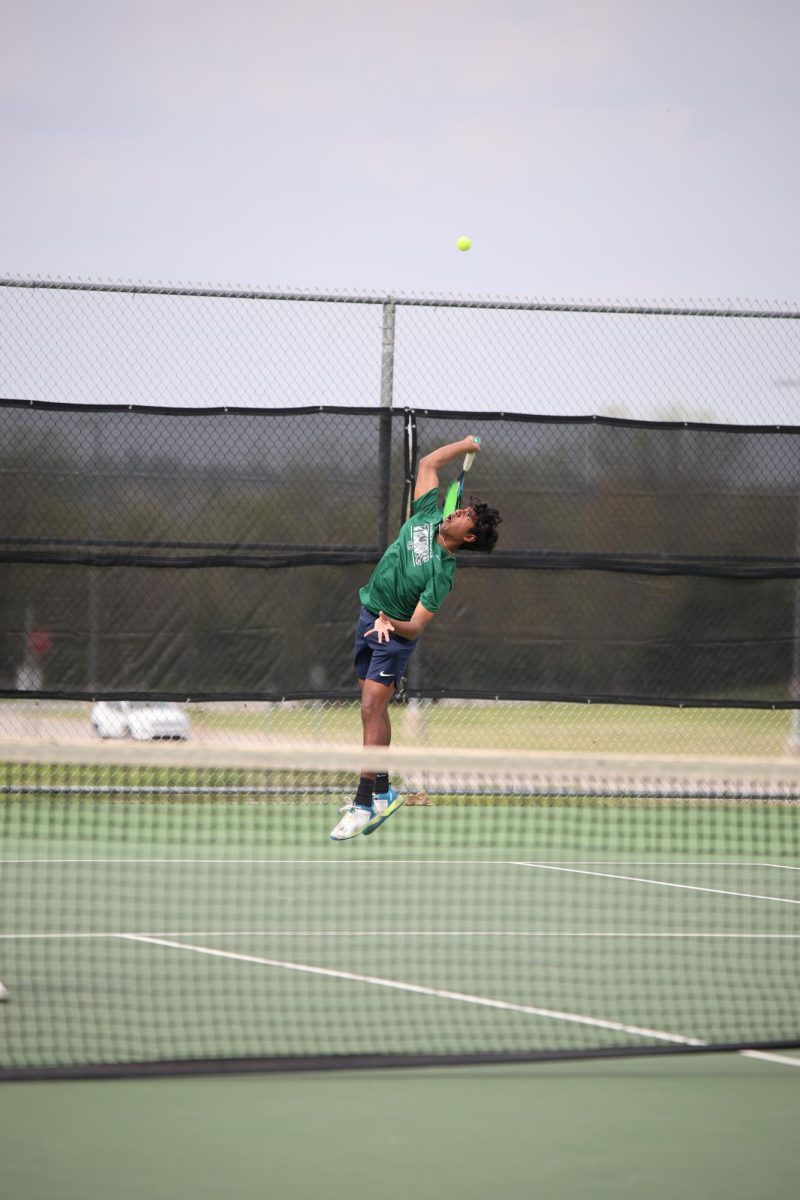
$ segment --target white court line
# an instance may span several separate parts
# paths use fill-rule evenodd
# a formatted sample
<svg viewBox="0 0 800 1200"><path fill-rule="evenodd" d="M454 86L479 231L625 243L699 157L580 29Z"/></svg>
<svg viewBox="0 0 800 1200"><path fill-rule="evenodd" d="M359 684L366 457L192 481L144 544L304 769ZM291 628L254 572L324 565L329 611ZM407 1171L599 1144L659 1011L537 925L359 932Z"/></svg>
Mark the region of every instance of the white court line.
<svg viewBox="0 0 800 1200"><path fill-rule="evenodd" d="M143 938L214 937L348 938L391 937L446 938L466 937L548 939L562 938L605 939L641 939L800 940L800 933L697 931L618 931L498 930L262 930L208 930L110 931L0 932L0 940L56 940L137 937Z"/></svg>
<svg viewBox="0 0 800 1200"><path fill-rule="evenodd" d="M304 973L364 983L387 988L487 1007L580 1024L612 1031L629 1033L674 1043L700 1046L705 1044L700 1040L666 1032L574 1013L526 1005L379 977L281 960L197 946L167 939L120 933L120 938L213 956Z"/></svg>
<svg viewBox="0 0 800 1200"><path fill-rule="evenodd" d="M800 867L761 862L729 862L682 860L617 860L600 859L586 860L539 860L534 864L517 860L495 859L357 859L338 856L314 859L240 858L204 858L182 857L178 858L122 857L40 857L30 858L0 858L0 865L45 864L119 864L123 865L146 864L169 865L275 865L282 866L305 865L336 865L380 868L389 865L431 865L435 866L488 865L599 866L648 866L770 868L800 871Z"/></svg>
<svg viewBox="0 0 800 1200"><path fill-rule="evenodd" d="M380 867L388 865L517 865L511 860L481 859L468 860L446 859L356 859L340 857L333 857L314 859L228 858L221 857L209 858L182 857L178 858L124 857L42 857L32 858L0 858L0 865L27 864L74 864L83 865L104 864L127 865L146 864L169 865L276 865L280 866L311 865L357 866Z"/></svg>
<svg viewBox="0 0 800 1200"><path fill-rule="evenodd" d="M581 870L576 868L542 862L530 862L520 861L516 865L526 867L618 880L713 894L758 900L800 905L800 899L796 899L740 892L672 882L642 877L625 875L596 871Z"/></svg>
<svg viewBox="0 0 800 1200"><path fill-rule="evenodd" d="M169 939L121 933L120 938L218 957L351 981L368 983L373 985L498 1009L543 1017L620 1032L630 1033L672 1043L701 1047L706 1044L702 1040L584 1015L524 1005L383 978L249 955L180 943ZM800 1060L772 1053L751 1050L738 1052L745 1056L796 1067L800 1065Z"/></svg>
<svg viewBox="0 0 800 1200"><path fill-rule="evenodd" d="M738 1052L743 1056L795 1067L800 1067L800 1057L795 1058L787 1055L782 1055L771 1052L765 1052L753 1050L744 1050Z"/></svg>

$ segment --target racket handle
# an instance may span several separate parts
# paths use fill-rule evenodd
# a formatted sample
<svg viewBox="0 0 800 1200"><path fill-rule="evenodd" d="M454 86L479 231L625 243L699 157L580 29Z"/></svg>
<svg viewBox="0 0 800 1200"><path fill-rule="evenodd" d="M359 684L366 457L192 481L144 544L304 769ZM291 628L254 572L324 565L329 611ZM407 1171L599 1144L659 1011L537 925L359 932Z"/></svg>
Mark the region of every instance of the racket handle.
<svg viewBox="0 0 800 1200"><path fill-rule="evenodd" d="M468 471L471 467L475 456L474 451L466 454L463 465L463 470ZM471 440L480 446L480 437L475 436Z"/></svg>

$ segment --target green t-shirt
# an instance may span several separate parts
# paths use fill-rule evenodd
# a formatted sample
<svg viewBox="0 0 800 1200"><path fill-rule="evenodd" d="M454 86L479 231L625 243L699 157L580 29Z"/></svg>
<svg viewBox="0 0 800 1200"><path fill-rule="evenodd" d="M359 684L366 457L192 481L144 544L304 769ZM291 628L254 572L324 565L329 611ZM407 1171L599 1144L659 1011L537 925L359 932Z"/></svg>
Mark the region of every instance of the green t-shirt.
<svg viewBox="0 0 800 1200"><path fill-rule="evenodd" d="M457 559L435 540L443 515L438 506L438 491L435 487L413 502L411 517L403 525L395 542L386 550L366 586L361 588L359 594L361 603L373 613L384 612L388 617L403 620L410 619L419 601L430 612L436 612L452 586Z"/></svg>

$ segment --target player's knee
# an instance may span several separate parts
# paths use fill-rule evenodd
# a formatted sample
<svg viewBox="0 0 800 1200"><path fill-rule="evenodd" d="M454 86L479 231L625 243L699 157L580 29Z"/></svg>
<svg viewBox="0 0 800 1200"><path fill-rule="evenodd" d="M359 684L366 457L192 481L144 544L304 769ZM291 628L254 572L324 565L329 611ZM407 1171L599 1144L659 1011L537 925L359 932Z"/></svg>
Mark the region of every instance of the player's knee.
<svg viewBox="0 0 800 1200"><path fill-rule="evenodd" d="M371 717L382 715L386 710L392 695L394 688L378 684L372 684L368 682L363 689L361 704L362 716Z"/></svg>

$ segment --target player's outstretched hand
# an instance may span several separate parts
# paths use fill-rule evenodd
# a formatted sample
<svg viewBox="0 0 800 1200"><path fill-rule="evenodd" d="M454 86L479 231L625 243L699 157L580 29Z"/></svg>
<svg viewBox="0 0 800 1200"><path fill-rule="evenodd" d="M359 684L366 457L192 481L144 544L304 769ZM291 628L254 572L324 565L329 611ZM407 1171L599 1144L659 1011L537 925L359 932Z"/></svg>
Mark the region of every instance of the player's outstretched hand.
<svg viewBox="0 0 800 1200"><path fill-rule="evenodd" d="M480 438L475 435L469 435L462 439L464 452L471 453L479 453L481 450Z"/></svg>
<svg viewBox="0 0 800 1200"><path fill-rule="evenodd" d="M376 620L374 626L363 635L366 637L376 633L378 642L388 642L390 637L391 632L394 632L394 626L381 610Z"/></svg>

